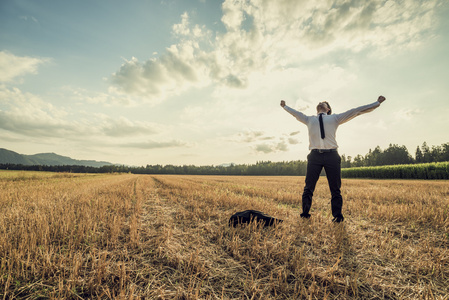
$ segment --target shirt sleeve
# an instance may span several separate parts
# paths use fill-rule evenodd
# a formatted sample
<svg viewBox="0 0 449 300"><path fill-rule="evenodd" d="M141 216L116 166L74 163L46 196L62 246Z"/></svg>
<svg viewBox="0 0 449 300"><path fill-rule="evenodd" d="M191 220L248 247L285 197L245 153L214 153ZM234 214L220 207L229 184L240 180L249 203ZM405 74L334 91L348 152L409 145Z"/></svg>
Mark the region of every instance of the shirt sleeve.
<svg viewBox="0 0 449 300"><path fill-rule="evenodd" d="M285 105L284 108L284 109L292 115L299 121L305 124L309 123L308 122L308 118L310 118L304 114L303 113L289 107Z"/></svg>
<svg viewBox="0 0 449 300"><path fill-rule="evenodd" d="M347 111L343 113L337 114L335 116L336 119L338 124L342 124L362 114L370 112L380 106L380 102L376 101L374 103L358 107Z"/></svg>

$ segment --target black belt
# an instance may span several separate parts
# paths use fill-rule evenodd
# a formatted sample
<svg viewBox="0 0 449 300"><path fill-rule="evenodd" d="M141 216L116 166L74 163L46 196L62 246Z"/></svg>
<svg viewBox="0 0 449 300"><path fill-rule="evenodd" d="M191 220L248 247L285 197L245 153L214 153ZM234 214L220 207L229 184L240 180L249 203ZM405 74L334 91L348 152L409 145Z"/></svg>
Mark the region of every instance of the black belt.
<svg viewBox="0 0 449 300"><path fill-rule="evenodd" d="M326 153L333 152L337 152L337 149L312 149L311 152Z"/></svg>

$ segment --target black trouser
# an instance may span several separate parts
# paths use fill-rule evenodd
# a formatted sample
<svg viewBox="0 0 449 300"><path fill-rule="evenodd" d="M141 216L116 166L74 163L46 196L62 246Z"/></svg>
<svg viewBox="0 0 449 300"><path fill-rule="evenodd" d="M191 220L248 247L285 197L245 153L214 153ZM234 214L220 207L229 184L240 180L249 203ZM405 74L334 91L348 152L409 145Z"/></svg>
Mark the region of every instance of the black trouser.
<svg viewBox="0 0 449 300"><path fill-rule="evenodd" d="M312 204L312 197L318 180L323 167L324 167L326 174L332 198L331 197L332 215L335 217L341 215L342 205L343 202L340 189L341 187L341 159L337 151L320 153L312 150L307 157L308 158L307 171L304 191L302 197L302 201L303 213L308 214Z"/></svg>

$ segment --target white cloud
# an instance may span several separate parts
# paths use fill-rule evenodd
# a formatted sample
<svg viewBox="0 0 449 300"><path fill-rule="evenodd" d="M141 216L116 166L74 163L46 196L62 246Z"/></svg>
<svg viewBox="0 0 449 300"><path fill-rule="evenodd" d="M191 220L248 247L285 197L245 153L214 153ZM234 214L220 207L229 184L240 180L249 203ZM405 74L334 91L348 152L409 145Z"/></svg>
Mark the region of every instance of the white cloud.
<svg viewBox="0 0 449 300"><path fill-rule="evenodd" d="M271 145L265 144L260 144L256 146L255 149L256 152L270 153L274 151Z"/></svg>
<svg viewBox="0 0 449 300"><path fill-rule="evenodd" d="M22 56L24 57L17 56L9 52L5 51L0 51L0 82L10 82L19 77L28 74L36 74L38 66L48 61L48 59L42 59L30 57Z"/></svg>
<svg viewBox="0 0 449 300"><path fill-rule="evenodd" d="M60 96L75 103L80 104L101 104L107 106L133 106L137 104L138 100L133 96L122 92L118 90L113 86L109 87L107 92L95 92L91 91L81 88L77 88L69 86L65 86L61 88L62 95Z"/></svg>
<svg viewBox="0 0 449 300"><path fill-rule="evenodd" d="M152 135L159 134L162 130L161 126L147 122L131 121L124 117L114 118L106 115L100 114L85 113L84 119L78 115L76 119L70 110L59 108L30 93L24 93L17 88L10 89L0 85L0 104L3 110L0 110L0 129L23 136L28 137L68 138L90 140L104 140L107 138L133 138L143 135Z"/></svg>
<svg viewBox="0 0 449 300"><path fill-rule="evenodd" d="M25 16L23 15L18 18L25 21L29 21L30 20L37 24L39 24L38 20L35 17L31 16Z"/></svg>
<svg viewBox="0 0 449 300"><path fill-rule="evenodd" d="M383 56L400 47L413 47L425 40L427 31L435 25L432 18L441 0L421 1L383 1L379 0L363 1L350 0L332 1L307 1L285 0L281 1L247 0L225 0L222 5L223 16L221 20L227 30L223 33L211 33L206 27L191 23L187 13L182 14L181 23L173 25L173 32L179 39L178 43L169 47L161 56L140 63L136 57L126 61L117 72L112 75L111 82L120 90L158 103L171 95L179 94L191 87L203 87L213 83L235 88L244 88L248 86L250 74L256 71L269 72L293 65L299 66L307 60L317 58L339 50L344 50L354 54L366 49L373 55Z"/></svg>
<svg viewBox="0 0 449 300"><path fill-rule="evenodd" d="M289 138L288 140L289 144L294 145L299 144L299 141L298 140L293 138Z"/></svg>
<svg viewBox="0 0 449 300"><path fill-rule="evenodd" d="M52 105L43 101L38 97L29 93L23 93L17 88L9 89L1 85L0 90L0 102L9 109L5 111L0 111L0 128L9 131L26 135L37 135L41 136L64 135L70 128L63 118L68 114L63 110L57 109Z"/></svg>
<svg viewBox="0 0 449 300"><path fill-rule="evenodd" d="M144 122L136 121L133 122L128 119L124 117L114 118L107 116L103 116L102 121L99 125L100 131L105 135L111 137L130 137L144 135L153 135L160 132L159 126L148 122Z"/></svg>
<svg viewBox="0 0 449 300"><path fill-rule="evenodd" d="M189 22L188 17L188 15L185 11L185 13L181 15L181 22L182 23L173 25L173 30L174 34L181 35L186 35L190 34Z"/></svg>
<svg viewBox="0 0 449 300"><path fill-rule="evenodd" d="M187 147L187 143L178 140L174 140L161 142L157 141L149 140L150 141L138 142L133 142L120 144L120 147L128 147L132 148L149 149L170 148L179 147Z"/></svg>
<svg viewBox="0 0 449 300"><path fill-rule="evenodd" d="M245 131L247 132L242 132L237 134L237 141L239 142L250 143L261 139L262 137L263 139L264 133L261 131Z"/></svg>
<svg viewBox="0 0 449 300"><path fill-rule="evenodd" d="M298 139L291 138L287 138L291 134L283 134L276 136L270 135L263 131L256 131L248 130L243 132L240 132L231 137L230 141L239 144L248 144L248 148L257 153L265 153L265 154L277 152L285 152L289 150L287 145L294 145L299 143Z"/></svg>
<svg viewBox="0 0 449 300"><path fill-rule="evenodd" d="M396 120L409 120L413 119L415 115L420 114L422 113L420 109L404 108L399 110L394 113L395 119Z"/></svg>
<svg viewBox="0 0 449 300"><path fill-rule="evenodd" d="M193 56L192 50L195 45L188 45L184 44L182 47L176 46L170 47L165 54L156 59L151 59L141 64L136 57L125 62L117 72L112 75L111 82L117 87L116 92L134 95L144 99L148 99L152 102L159 102L170 96L179 94L192 86L203 86L207 84L199 79L198 68L191 64L191 56Z"/></svg>
<svg viewBox="0 0 449 300"><path fill-rule="evenodd" d="M288 151L288 147L286 142L284 141L279 141L281 142L273 143L264 143L255 145L254 150L257 152L261 152L266 154L276 152L284 152Z"/></svg>

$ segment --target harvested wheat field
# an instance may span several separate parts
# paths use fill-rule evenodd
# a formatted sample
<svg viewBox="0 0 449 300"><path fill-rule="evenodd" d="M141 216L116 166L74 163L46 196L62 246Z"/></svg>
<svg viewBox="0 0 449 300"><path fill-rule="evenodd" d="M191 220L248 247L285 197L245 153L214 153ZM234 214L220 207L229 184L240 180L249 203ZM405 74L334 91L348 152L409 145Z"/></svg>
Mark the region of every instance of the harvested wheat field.
<svg viewBox="0 0 449 300"><path fill-rule="evenodd" d="M300 220L300 195L303 185L304 177L159 176L123 174L97 175L1 171L0 176L0 294L2 299L341 299L449 299L449 181L343 180L344 213L346 220L341 224L331 224L329 192L325 178L319 180L309 220ZM254 224L233 229L226 224L232 213L254 208L285 221L275 228L263 228Z"/></svg>

